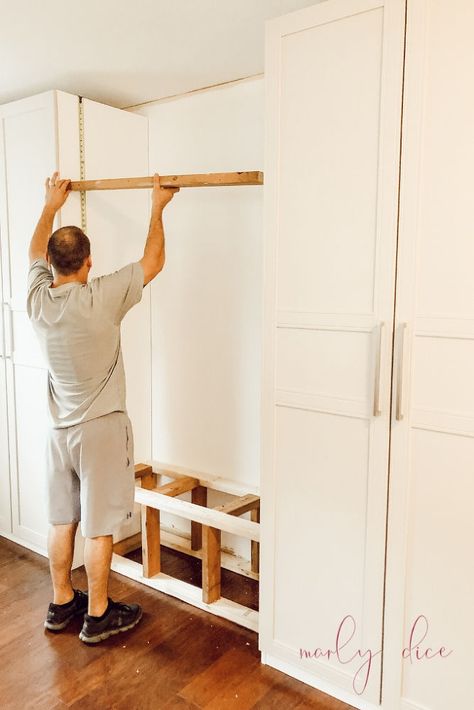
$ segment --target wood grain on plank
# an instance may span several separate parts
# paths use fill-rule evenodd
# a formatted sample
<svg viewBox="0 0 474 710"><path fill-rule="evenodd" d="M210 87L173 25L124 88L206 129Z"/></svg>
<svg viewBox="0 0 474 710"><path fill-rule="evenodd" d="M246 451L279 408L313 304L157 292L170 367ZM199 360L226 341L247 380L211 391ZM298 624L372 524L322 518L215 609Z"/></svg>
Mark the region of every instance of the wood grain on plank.
<svg viewBox="0 0 474 710"><path fill-rule="evenodd" d="M243 171L239 172L172 175L160 175L160 186L165 187L206 187L252 185L263 185L263 173L259 171ZM136 177L72 181L70 185L70 190L75 191L131 189L149 189L153 187L153 175L143 177Z"/></svg>

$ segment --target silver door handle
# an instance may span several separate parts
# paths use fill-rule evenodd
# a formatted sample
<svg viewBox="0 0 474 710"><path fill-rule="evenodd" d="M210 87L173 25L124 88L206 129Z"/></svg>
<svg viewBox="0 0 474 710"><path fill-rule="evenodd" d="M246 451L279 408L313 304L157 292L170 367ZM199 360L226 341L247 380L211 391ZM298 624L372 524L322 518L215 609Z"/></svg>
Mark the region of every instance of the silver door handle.
<svg viewBox="0 0 474 710"><path fill-rule="evenodd" d="M405 356L405 351L407 338L406 335L408 327L408 323L402 323L400 327L401 329L401 335L400 350L398 364L397 387L396 412L396 421L402 421L405 415L404 408L404 378Z"/></svg>
<svg viewBox="0 0 474 710"><path fill-rule="evenodd" d="M380 322L378 329L378 339L376 360L375 367L374 395L373 410L373 416L379 416L382 414L381 405L381 378L382 370L381 366L383 337L383 332L385 324L384 322Z"/></svg>

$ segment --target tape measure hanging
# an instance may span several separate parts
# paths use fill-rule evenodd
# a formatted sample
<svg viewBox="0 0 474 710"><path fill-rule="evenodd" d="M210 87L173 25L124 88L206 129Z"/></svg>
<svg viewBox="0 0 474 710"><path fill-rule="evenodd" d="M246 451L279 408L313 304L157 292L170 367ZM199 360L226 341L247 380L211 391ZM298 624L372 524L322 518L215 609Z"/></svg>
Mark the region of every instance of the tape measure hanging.
<svg viewBox="0 0 474 710"><path fill-rule="evenodd" d="M84 121L84 105L81 97L79 97L79 143L80 175L80 180L85 180L85 144ZM87 221L86 198L86 192L81 190L80 195L81 228L86 234L87 230Z"/></svg>

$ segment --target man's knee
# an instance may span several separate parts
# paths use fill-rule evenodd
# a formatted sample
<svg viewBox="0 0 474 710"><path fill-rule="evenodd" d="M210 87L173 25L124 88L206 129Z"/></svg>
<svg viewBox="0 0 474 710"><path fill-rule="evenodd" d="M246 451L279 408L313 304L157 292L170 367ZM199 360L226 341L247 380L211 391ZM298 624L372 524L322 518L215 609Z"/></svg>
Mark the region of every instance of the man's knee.
<svg viewBox="0 0 474 710"><path fill-rule="evenodd" d="M111 534L107 534L105 535L101 535L87 536L85 541L89 541L101 543L101 542L105 544L108 543L112 542L113 535Z"/></svg>

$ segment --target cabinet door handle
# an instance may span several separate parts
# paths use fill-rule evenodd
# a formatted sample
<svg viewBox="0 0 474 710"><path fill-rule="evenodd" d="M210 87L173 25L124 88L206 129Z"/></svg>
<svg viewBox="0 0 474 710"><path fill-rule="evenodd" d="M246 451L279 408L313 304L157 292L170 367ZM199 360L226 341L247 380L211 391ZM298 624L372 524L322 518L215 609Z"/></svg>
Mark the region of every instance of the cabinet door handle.
<svg viewBox="0 0 474 710"><path fill-rule="evenodd" d="M12 310L10 304L6 303L4 305L4 313L8 310L8 326L6 330L8 337L6 335L5 341L8 345L8 348L5 353L5 358L12 359L13 353L13 325Z"/></svg>
<svg viewBox="0 0 474 710"><path fill-rule="evenodd" d="M381 405L381 377L382 371L381 364L382 356L383 334L385 323L381 321L378 327L378 335L377 352L375 366L374 396L373 409L373 416L379 416L382 414Z"/></svg>
<svg viewBox="0 0 474 710"><path fill-rule="evenodd" d="M405 415L404 408L404 377L405 355L405 350L407 338L406 335L408 327L408 323L402 323L400 327L401 329L401 334L400 351L398 365L397 388L396 411L396 421L402 421Z"/></svg>

